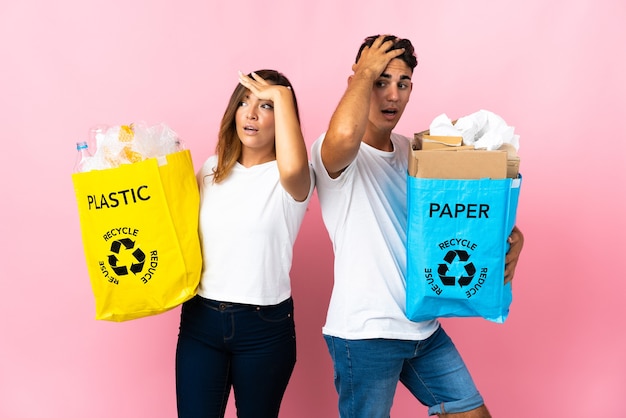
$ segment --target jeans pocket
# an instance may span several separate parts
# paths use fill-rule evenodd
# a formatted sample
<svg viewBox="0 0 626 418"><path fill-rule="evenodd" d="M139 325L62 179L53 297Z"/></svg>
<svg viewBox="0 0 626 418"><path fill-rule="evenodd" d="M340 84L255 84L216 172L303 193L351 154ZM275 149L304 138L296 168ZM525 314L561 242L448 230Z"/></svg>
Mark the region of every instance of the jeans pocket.
<svg viewBox="0 0 626 418"><path fill-rule="evenodd" d="M259 308L258 313L260 319L267 322L275 323L289 320L293 320L293 303L291 297L285 301L277 305L271 306L264 306Z"/></svg>

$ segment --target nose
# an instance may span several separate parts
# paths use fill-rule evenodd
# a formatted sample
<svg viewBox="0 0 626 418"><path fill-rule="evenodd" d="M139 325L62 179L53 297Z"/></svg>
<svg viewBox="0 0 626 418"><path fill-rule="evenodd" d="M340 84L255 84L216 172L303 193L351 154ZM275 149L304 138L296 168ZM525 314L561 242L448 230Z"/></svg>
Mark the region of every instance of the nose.
<svg viewBox="0 0 626 418"><path fill-rule="evenodd" d="M246 117L249 120L255 120L257 119L257 115L255 109L254 111L253 107L250 107L247 112Z"/></svg>
<svg viewBox="0 0 626 418"><path fill-rule="evenodd" d="M386 94L388 102L389 101L390 101L394 102L398 100L399 96L398 92L399 90L397 86L392 84L388 86Z"/></svg>

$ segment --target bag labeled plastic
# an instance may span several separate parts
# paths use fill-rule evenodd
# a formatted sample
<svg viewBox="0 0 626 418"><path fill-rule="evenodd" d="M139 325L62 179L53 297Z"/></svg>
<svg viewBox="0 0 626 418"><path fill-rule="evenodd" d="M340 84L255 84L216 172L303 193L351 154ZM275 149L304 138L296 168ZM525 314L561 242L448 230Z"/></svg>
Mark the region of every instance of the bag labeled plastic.
<svg viewBox="0 0 626 418"><path fill-rule="evenodd" d="M507 240L514 226L521 182L521 178L463 180L408 177L407 288L406 313L409 320L420 321L443 317L481 317L501 324L507 317L512 299L511 284L504 284L505 257L509 246Z"/></svg>
<svg viewBox="0 0 626 418"><path fill-rule="evenodd" d="M199 282L202 265L198 226L199 193L190 152L186 150L110 169L76 173L72 176L77 202L84 250L96 307L96 320L125 321L168 311L194 296Z"/></svg>

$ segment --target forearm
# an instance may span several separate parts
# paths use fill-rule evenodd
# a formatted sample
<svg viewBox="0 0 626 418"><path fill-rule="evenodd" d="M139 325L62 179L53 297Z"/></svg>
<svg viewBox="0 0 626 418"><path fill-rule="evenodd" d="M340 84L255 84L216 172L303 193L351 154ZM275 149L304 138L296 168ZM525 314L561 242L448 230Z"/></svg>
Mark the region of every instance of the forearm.
<svg viewBox="0 0 626 418"><path fill-rule="evenodd" d="M292 98L291 91L287 90L280 94L274 101L275 110L275 136L276 158L281 182L283 186L295 199L300 201L305 199L308 194L310 183L310 177L307 151L300 125L296 116L295 106Z"/></svg>

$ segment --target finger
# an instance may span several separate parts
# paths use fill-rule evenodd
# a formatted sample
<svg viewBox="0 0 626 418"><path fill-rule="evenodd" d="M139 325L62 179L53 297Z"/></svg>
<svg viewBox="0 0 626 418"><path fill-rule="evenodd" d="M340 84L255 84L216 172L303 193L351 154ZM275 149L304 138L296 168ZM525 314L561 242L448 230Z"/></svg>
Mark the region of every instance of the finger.
<svg viewBox="0 0 626 418"><path fill-rule="evenodd" d="M507 242L512 245L516 243L518 239L516 234L514 233L516 232L511 232L511 233L508 237Z"/></svg>
<svg viewBox="0 0 626 418"><path fill-rule="evenodd" d="M397 42L398 38L394 37L389 38L385 41L386 36L387 37L391 35L381 35L376 39L372 45L373 49L374 47L384 51L387 53L392 52L391 49L396 42ZM399 49L395 49L392 51L402 51L394 56L400 55L404 51L404 47Z"/></svg>
<svg viewBox="0 0 626 418"><path fill-rule="evenodd" d="M386 52L387 55L391 57L391 59L393 59L401 55L405 52L405 48L399 48L391 50L390 50Z"/></svg>
<svg viewBox="0 0 626 418"><path fill-rule="evenodd" d="M505 284L506 284L512 281L514 276L516 265L515 261L512 263L506 264L505 268L504 283Z"/></svg>
<svg viewBox="0 0 626 418"><path fill-rule="evenodd" d="M259 83L261 85L268 85L268 83L260 76L254 72L252 72L251 75L255 81Z"/></svg>
<svg viewBox="0 0 626 418"><path fill-rule="evenodd" d="M254 80L240 71L239 72L239 82L245 87L251 91L256 92L258 92L259 86L260 88L259 83Z"/></svg>
<svg viewBox="0 0 626 418"><path fill-rule="evenodd" d="M382 48L382 46L385 42L384 41L384 37L385 39L386 35L380 35L373 41L371 45L367 46L363 49L363 53L366 54L370 51L376 51Z"/></svg>
<svg viewBox="0 0 626 418"><path fill-rule="evenodd" d="M250 83L251 79L241 71L238 71L238 76L239 82L243 85L247 87Z"/></svg>
<svg viewBox="0 0 626 418"><path fill-rule="evenodd" d="M386 44L390 43L392 44L394 43L396 38L391 38L386 41L384 39L391 35L386 34L382 34L373 42L372 46L376 45L376 47L381 47Z"/></svg>
<svg viewBox="0 0 626 418"><path fill-rule="evenodd" d="M505 283L510 280L510 277L511 275L514 271L514 262L508 261L510 260L505 260L505 272L504 270Z"/></svg>
<svg viewBox="0 0 626 418"><path fill-rule="evenodd" d="M374 41L372 44L372 47L378 48L379 47L384 43L384 37L385 39L386 35L379 35Z"/></svg>

